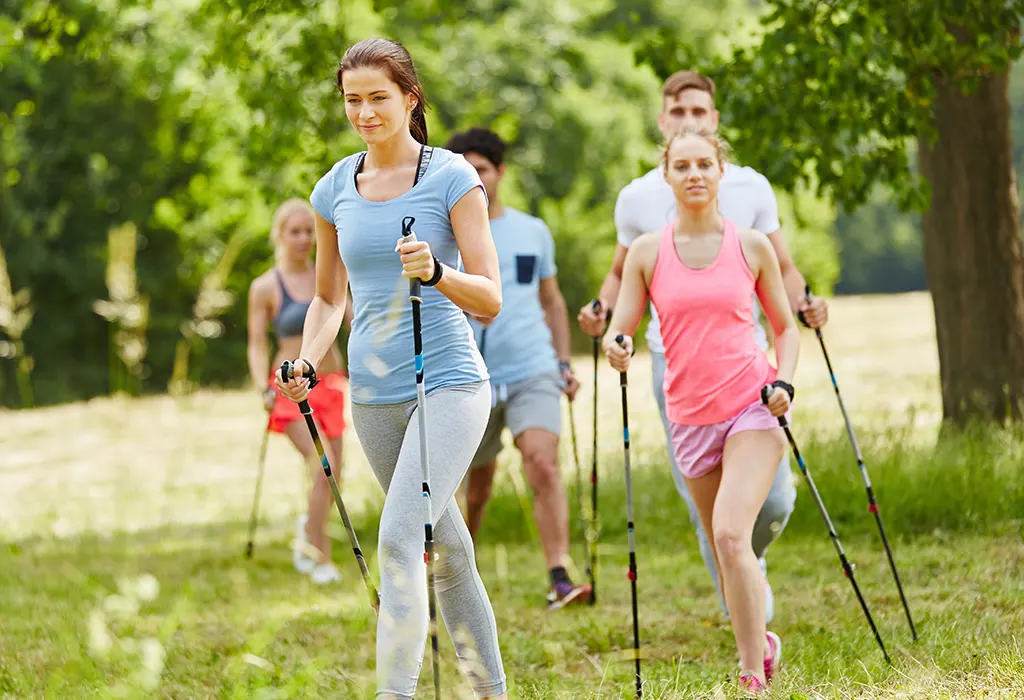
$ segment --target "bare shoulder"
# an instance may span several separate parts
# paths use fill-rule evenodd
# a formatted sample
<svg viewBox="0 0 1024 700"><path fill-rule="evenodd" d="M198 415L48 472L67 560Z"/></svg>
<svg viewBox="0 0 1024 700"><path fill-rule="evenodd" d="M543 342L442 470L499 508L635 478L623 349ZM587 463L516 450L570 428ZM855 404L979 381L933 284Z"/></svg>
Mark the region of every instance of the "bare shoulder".
<svg viewBox="0 0 1024 700"><path fill-rule="evenodd" d="M630 247L630 253L636 256L642 261L653 260L656 256L659 246L661 238L661 233L649 232L640 235L633 243Z"/></svg>
<svg viewBox="0 0 1024 700"><path fill-rule="evenodd" d="M750 263L763 264L769 257L775 255L774 249L768 235L754 229L742 227L737 227L737 233L744 253Z"/></svg>
<svg viewBox="0 0 1024 700"><path fill-rule="evenodd" d="M269 297L273 290L273 267L262 274L258 276L250 283L249 290L250 299L264 301L269 300Z"/></svg>

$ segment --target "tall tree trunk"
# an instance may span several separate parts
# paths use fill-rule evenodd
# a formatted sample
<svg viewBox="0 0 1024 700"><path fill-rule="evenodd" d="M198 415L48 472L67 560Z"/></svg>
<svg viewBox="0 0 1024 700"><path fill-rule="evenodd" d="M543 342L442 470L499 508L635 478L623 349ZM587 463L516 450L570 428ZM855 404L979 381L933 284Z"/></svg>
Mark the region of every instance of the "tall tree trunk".
<svg viewBox="0 0 1024 700"><path fill-rule="evenodd" d="M922 221L925 265L935 313L944 419L960 426L975 418L990 421L1021 420L1024 409L1024 264L1019 225L1020 212L1012 154L1007 72L985 75L976 91L966 96L952 82L939 78L932 120L939 136L934 144L923 136L918 139L919 167L932 186L931 204Z"/></svg>

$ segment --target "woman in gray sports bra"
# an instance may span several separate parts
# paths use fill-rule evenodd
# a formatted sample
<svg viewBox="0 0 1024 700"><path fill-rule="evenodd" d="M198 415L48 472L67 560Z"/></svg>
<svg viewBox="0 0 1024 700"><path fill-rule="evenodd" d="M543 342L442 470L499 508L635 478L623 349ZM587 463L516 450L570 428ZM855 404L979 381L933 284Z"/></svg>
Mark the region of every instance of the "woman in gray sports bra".
<svg viewBox="0 0 1024 700"><path fill-rule="evenodd" d="M252 282L249 292L247 357L251 378L263 399L268 415L268 429L288 436L309 467L312 482L308 502L308 513L298 517L293 548L293 566L317 583L330 583L341 578L331 559L330 541L326 529L333 505L331 493L309 433L295 403L285 398L272 384L273 371L285 360L296 356L300 350L304 320L316 286L312 255L315 239L313 212L308 202L298 198L285 201L275 213L271 233L275 254L275 266ZM308 397L335 474L340 477L342 462L342 436L344 432L347 382L339 349L334 345L324 359L323 383ZM273 328L276 350L271 362L269 327Z"/></svg>

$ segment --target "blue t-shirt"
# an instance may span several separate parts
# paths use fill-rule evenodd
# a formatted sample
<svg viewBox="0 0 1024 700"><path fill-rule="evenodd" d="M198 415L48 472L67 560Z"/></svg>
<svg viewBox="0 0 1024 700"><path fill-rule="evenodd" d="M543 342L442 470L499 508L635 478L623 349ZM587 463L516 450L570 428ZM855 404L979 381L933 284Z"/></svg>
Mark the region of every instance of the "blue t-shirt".
<svg viewBox="0 0 1024 700"><path fill-rule="evenodd" d="M486 364L493 384L509 384L546 372L558 372L558 365L551 335L539 297L539 281L554 276L557 271L554 256L554 243L548 227L539 219L506 207L503 217L489 221L499 260L503 299L502 309L493 322L486 327L486 338L483 343ZM475 337L480 342L482 337L481 324L471 320Z"/></svg>
<svg viewBox="0 0 1024 700"><path fill-rule="evenodd" d="M409 280L401 276L402 265L395 246L402 233L402 219L408 215L416 218L412 228L418 240L427 242L433 254L443 263L458 270L461 261L449 214L456 203L476 186L484 190L475 169L461 155L435 147L430 164L411 190L387 202L366 201L356 189L355 172L361 153L339 160L317 183L309 199L318 214L337 227L340 254L348 272L355 312L348 346L351 401L361 404L390 404L408 401L416 396L413 332ZM483 381L489 377L463 310L434 288L423 286L421 311L425 391Z"/></svg>

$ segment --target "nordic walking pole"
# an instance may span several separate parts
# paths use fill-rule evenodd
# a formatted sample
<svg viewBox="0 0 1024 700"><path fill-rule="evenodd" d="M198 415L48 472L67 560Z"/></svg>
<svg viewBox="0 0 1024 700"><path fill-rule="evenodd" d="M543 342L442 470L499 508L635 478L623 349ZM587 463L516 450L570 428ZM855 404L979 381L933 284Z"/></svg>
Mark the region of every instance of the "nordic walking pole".
<svg viewBox="0 0 1024 700"><path fill-rule="evenodd" d="M624 448L624 458L627 516L627 526L629 553L629 564L628 575L631 585L635 665L636 669L636 698L642 697L642 685L640 653L637 586L637 574L634 527L634 515L632 489L630 452L630 443L628 423L627 383L627 372L620 372L620 378ZM616 341L620 346L624 346L624 336L620 334L616 336Z"/></svg>
<svg viewBox="0 0 1024 700"><path fill-rule="evenodd" d="M579 530L583 537L584 553L585 560L587 555L586 532L586 521L583 513L582 500L582 483L581 468L578 451L577 440L573 410L573 401L569 400L569 417L572 449L575 466L575 487L576 513L579 520Z"/></svg>
<svg viewBox="0 0 1024 700"><path fill-rule="evenodd" d="M264 432L259 455L258 472L256 483L253 503L251 511L246 550L246 558L251 560L254 546L254 537L258 512L258 507L264 470L266 453L267 449L270 431L270 422L268 418L268 422Z"/></svg>
<svg viewBox="0 0 1024 700"><path fill-rule="evenodd" d="M599 337L595 335L592 339L592 349L594 365L593 376L594 389L593 402L593 423L592 430L593 434L591 480L591 527L586 537L589 547L589 558L586 570L591 586L589 604L594 605L596 600L597 541L598 537L598 376ZM601 305L599 300L595 299L591 304L592 310L596 313L600 312ZM606 319L610 317L610 308L606 314Z"/></svg>
<svg viewBox="0 0 1024 700"><path fill-rule="evenodd" d="M307 398L299 402L300 412L303 416L319 457L325 475L327 479L335 502L345 528L369 596L371 607L379 614L380 596L372 581L355 532L346 509L336 480L333 474L312 415L312 411ZM282 363L281 374L284 381L289 381L296 376L296 366L288 360ZM318 381L313 368L308 362L303 361L306 366L301 376L311 379L310 390Z"/></svg>
<svg viewBox="0 0 1024 700"><path fill-rule="evenodd" d="M918 637L897 569L892 551L888 541L873 489L854 430L844 404L825 344L822 331L819 327L814 329L821 348L840 409L844 419L845 425L866 490L868 502L868 509L874 516L898 590L912 633L913 640L917 641ZM805 288L806 299L811 300L811 289L809 283ZM807 325L801 311L799 319Z"/></svg>
<svg viewBox="0 0 1024 700"><path fill-rule="evenodd" d="M429 484L429 476L425 392L423 383L424 375L421 324L421 280L413 277L410 281L410 299L412 310L415 362L417 405L416 411L418 419L422 482L422 494L424 498L425 518L424 526L425 544L425 561L427 569L428 602L429 612L429 629L431 639L435 700L441 700L438 631L434 574L434 552L432 530L432 508ZM411 228L415 217L406 216L402 222L403 243L417 240Z"/></svg>
<svg viewBox="0 0 1024 700"><path fill-rule="evenodd" d="M887 663L892 664L890 660L874 621L854 577L853 567L849 562L815 484L800 453L785 417L780 415L777 420L785 433L800 469L808 485L810 492L829 531L829 534L840 560L844 573L849 580L852 586L877 642ZM775 388L771 386L764 386L761 391L761 399L766 405Z"/></svg>

